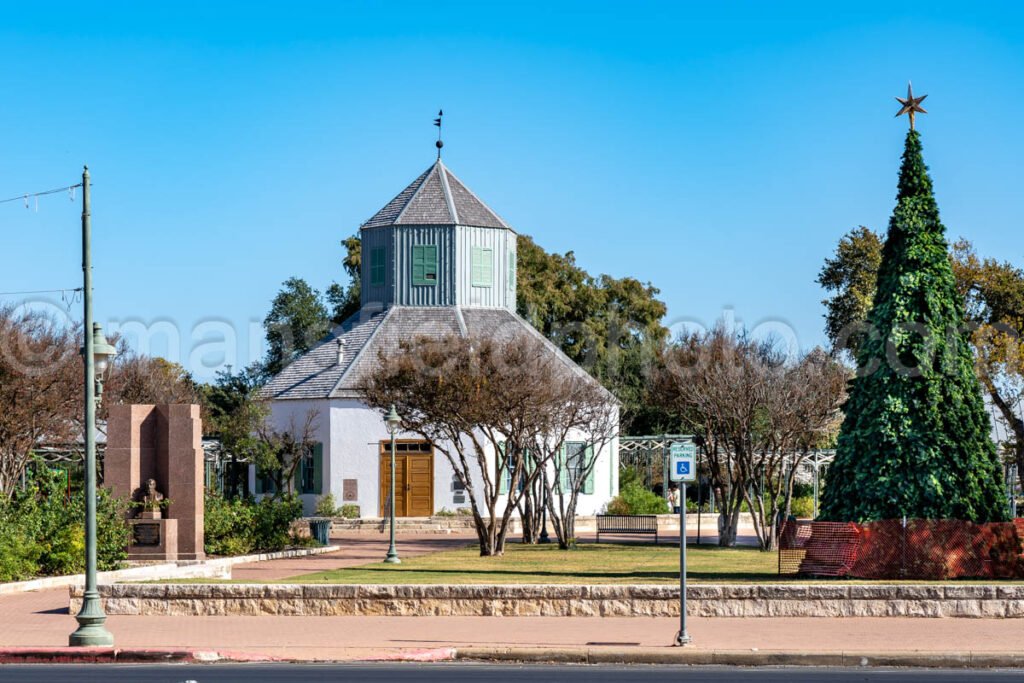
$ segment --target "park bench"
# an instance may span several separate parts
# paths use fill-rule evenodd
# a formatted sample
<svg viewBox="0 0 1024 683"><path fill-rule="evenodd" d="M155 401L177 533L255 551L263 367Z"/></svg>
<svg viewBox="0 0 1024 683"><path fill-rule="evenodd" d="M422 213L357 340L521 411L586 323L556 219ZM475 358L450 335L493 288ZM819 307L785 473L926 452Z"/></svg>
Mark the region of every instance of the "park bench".
<svg viewBox="0 0 1024 683"><path fill-rule="evenodd" d="M599 544L602 533L620 535L654 535L655 544L658 544L658 515L599 515L597 517L597 540Z"/></svg>

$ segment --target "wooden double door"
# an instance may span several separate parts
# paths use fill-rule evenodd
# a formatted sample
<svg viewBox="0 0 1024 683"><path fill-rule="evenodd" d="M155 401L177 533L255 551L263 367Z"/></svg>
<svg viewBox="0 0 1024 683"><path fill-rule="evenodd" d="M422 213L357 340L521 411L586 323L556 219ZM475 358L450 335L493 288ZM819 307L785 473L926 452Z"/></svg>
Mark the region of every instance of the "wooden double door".
<svg viewBox="0 0 1024 683"><path fill-rule="evenodd" d="M396 445L395 470L395 517L428 517L434 513L433 487L433 452L429 443L416 441L398 441ZM380 516L385 517L388 511L387 505L390 494L390 441L382 441L380 445Z"/></svg>

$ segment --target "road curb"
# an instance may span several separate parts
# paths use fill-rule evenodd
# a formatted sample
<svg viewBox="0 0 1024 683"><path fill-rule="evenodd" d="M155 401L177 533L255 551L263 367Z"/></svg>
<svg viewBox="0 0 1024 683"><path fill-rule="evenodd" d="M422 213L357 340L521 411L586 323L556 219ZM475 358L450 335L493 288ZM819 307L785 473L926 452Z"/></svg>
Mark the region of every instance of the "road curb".
<svg viewBox="0 0 1024 683"><path fill-rule="evenodd" d="M0 649L0 664L57 663L201 663L224 662L264 662L281 661L277 658L260 654L233 651L189 650L150 648L142 649L125 649L98 647L5 647Z"/></svg>
<svg viewBox="0 0 1024 683"><path fill-rule="evenodd" d="M600 649L573 648L502 648L467 647L456 649L454 658L458 660L504 662L593 664L655 664L745 666L885 667L961 669L1024 668L1024 654L1013 652L955 652L947 653L899 652L889 653L848 651L832 652L781 651L729 651L666 647L662 648Z"/></svg>
<svg viewBox="0 0 1024 683"><path fill-rule="evenodd" d="M452 647L443 647L423 650L405 650L387 653L367 658L362 661L388 662L392 661L401 662L438 662L451 661L456 658L456 648Z"/></svg>

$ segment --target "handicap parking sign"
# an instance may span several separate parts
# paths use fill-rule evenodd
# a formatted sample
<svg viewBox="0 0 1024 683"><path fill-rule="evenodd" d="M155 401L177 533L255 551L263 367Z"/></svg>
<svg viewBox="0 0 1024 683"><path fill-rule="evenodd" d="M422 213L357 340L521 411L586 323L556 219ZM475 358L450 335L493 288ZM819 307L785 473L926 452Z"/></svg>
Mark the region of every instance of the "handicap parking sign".
<svg viewBox="0 0 1024 683"><path fill-rule="evenodd" d="M696 481L696 447L692 442L685 443L673 443L670 447L670 481L677 482L687 483Z"/></svg>

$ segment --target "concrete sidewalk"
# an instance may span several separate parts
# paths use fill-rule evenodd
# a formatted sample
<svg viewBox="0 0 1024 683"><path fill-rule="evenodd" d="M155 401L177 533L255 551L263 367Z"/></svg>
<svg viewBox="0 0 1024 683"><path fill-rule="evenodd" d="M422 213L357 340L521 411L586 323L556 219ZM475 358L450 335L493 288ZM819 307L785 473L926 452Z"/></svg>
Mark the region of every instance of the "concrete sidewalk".
<svg viewBox="0 0 1024 683"><path fill-rule="evenodd" d="M679 623L672 618L528 617L197 617L115 616L107 619L117 647L131 651L234 651L237 657L301 660L442 659L457 657L578 661L669 661L699 663L810 663L884 661L878 655L914 654L922 662L969 662L1022 666L1006 658L1020 650L1020 620L976 619L827 618L691 619L688 627L694 643L683 649L671 647ZM77 623L67 612L67 590L48 590L0 597L0 648L63 648ZM364 537L342 541L343 550L328 555L263 562L236 568L236 577L253 582L371 562L385 555L387 539ZM442 537L403 539L400 551L407 556L465 545L474 538Z"/></svg>

